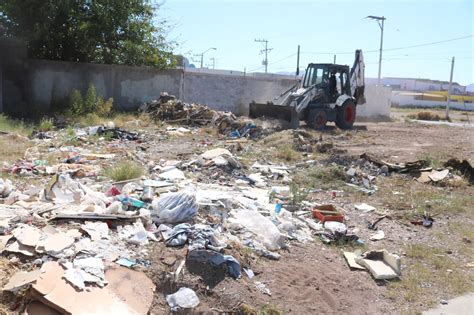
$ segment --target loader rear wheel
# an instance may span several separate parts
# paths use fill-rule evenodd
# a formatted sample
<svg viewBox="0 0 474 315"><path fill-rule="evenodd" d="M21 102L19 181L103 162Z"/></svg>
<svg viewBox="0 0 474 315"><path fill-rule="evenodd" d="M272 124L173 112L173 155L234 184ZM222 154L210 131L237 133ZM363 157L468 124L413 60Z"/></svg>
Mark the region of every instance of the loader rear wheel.
<svg viewBox="0 0 474 315"><path fill-rule="evenodd" d="M325 126L327 122L327 115L325 111L326 110L318 109L314 109L310 111L307 122L311 128L316 129L324 129Z"/></svg>
<svg viewBox="0 0 474 315"><path fill-rule="evenodd" d="M337 112L336 120L336 124L339 128L344 129L348 129L352 128L355 121L356 115L356 106L352 100L347 100L342 106L338 107Z"/></svg>

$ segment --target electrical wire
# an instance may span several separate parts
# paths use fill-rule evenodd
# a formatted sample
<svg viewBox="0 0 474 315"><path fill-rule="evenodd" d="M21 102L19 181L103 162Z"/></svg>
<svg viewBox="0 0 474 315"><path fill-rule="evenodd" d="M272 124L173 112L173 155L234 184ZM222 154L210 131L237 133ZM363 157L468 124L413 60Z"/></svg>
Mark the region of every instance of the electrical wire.
<svg viewBox="0 0 474 315"><path fill-rule="evenodd" d="M438 41L421 44L393 48L383 49L382 52L399 50L422 47L439 44L454 41L470 38L474 37L474 35L470 35ZM300 52L303 54L317 54L326 55L324 54L333 55L354 54L353 50L352 52ZM379 49L375 49L373 50L367 50L363 51L365 55L365 53L373 53L381 51Z"/></svg>

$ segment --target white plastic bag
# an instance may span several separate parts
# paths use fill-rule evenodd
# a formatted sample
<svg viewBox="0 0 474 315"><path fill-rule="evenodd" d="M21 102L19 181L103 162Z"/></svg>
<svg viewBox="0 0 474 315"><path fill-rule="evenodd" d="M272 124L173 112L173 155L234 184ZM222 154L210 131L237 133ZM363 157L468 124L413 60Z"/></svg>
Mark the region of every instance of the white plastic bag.
<svg viewBox="0 0 474 315"><path fill-rule="evenodd" d="M252 232L257 235L259 241L269 250L277 250L281 248L284 244L285 239L276 226L269 219L265 217L257 211L249 210L241 210L232 212L232 213L236 220L236 222L242 225L246 228Z"/></svg>
<svg viewBox="0 0 474 315"><path fill-rule="evenodd" d="M182 287L176 293L172 294L166 296L166 300L173 311L177 311L180 308L192 308L196 307L199 303L199 299L196 294L193 290L188 288Z"/></svg>
<svg viewBox="0 0 474 315"><path fill-rule="evenodd" d="M152 202L152 217L153 221L160 224L163 223L179 223L188 221L196 215L198 209L198 205L196 199L196 190L192 185L183 190L175 193L168 194L163 197L156 199Z"/></svg>

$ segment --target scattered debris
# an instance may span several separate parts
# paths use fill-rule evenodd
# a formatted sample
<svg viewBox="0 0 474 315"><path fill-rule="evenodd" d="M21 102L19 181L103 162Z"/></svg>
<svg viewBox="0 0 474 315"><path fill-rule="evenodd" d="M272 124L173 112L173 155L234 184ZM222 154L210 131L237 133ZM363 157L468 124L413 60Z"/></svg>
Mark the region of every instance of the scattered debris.
<svg viewBox="0 0 474 315"><path fill-rule="evenodd" d="M377 232L370 237L370 240L375 241L381 240L385 238L385 234L382 230L378 230Z"/></svg>
<svg viewBox="0 0 474 315"><path fill-rule="evenodd" d="M319 220L323 223L327 221L332 221L343 222L344 220L343 210L340 208L336 206L332 205L322 205L316 207L312 210L313 216Z"/></svg>
<svg viewBox="0 0 474 315"><path fill-rule="evenodd" d="M361 203L363 204L355 205L355 209L365 213L375 211L376 209L376 208L365 203Z"/></svg>
<svg viewBox="0 0 474 315"><path fill-rule="evenodd" d="M470 184L474 184L474 169L469 162L469 161L465 160L461 161L453 158L454 159L449 159L445 164L444 162L444 167L449 167L460 172L464 176L467 178Z"/></svg>
<svg viewBox="0 0 474 315"><path fill-rule="evenodd" d="M401 261L399 256L390 253L384 249L385 250L370 251L365 253L360 257L355 257L355 262L359 265L365 267L372 275L376 280L387 280L397 278L401 275Z"/></svg>
<svg viewBox="0 0 474 315"><path fill-rule="evenodd" d="M3 287L3 290L10 291L14 291L18 290L26 285L36 281L36 280L42 272L41 270L37 270L29 272L20 271L16 273L10 278L8 283Z"/></svg>
<svg viewBox="0 0 474 315"><path fill-rule="evenodd" d="M172 311L176 311L181 308L188 309L193 308L199 305L199 299L194 290L188 288L182 287L176 293L172 294L166 296L166 300Z"/></svg>
<svg viewBox="0 0 474 315"><path fill-rule="evenodd" d="M361 252L348 252L344 251L343 254L350 268L364 270L366 270L366 268L358 264L355 259L359 257L361 257Z"/></svg>
<svg viewBox="0 0 474 315"><path fill-rule="evenodd" d="M260 291L260 292L269 296L273 295L272 294L270 290L271 289L268 289L264 283L257 281L256 280L255 285L256 289Z"/></svg>

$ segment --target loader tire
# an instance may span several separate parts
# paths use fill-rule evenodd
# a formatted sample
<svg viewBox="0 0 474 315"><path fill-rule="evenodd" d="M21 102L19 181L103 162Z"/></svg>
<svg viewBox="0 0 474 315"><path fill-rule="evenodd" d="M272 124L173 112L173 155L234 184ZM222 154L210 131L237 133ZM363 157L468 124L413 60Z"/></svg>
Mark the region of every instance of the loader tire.
<svg viewBox="0 0 474 315"><path fill-rule="evenodd" d="M338 107L337 111L336 120L336 125L341 129L350 129L352 128L355 121L356 115L356 106L352 100L346 100L346 102L344 102L342 106Z"/></svg>
<svg viewBox="0 0 474 315"><path fill-rule="evenodd" d="M314 109L309 112L307 123L311 128L318 130L324 129L326 125L327 121L327 115L324 109Z"/></svg>

